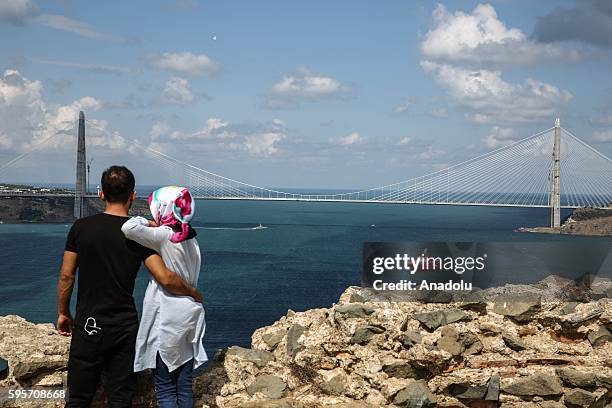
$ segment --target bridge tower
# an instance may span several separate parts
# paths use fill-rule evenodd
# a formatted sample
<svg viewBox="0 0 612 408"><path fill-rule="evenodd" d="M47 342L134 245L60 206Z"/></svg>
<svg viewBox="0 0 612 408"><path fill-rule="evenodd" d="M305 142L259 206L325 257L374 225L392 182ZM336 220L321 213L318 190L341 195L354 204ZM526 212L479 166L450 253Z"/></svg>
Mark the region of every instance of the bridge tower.
<svg viewBox="0 0 612 408"><path fill-rule="evenodd" d="M74 216L78 219L86 216L86 207L85 203L86 187L86 158L85 135L85 119L84 112L80 110L79 115L78 129L77 150L76 181L75 190Z"/></svg>
<svg viewBox="0 0 612 408"><path fill-rule="evenodd" d="M560 227L560 137L561 133L560 120L558 117L555 122L554 133L553 160L550 178L551 178L550 202L551 212L551 227Z"/></svg>

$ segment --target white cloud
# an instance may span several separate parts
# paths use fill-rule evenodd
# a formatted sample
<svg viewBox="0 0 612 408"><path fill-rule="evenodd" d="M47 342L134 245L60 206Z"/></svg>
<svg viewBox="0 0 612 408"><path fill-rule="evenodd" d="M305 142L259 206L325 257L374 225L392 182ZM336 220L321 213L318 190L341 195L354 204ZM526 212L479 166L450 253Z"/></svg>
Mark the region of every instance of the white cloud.
<svg viewBox="0 0 612 408"><path fill-rule="evenodd" d="M183 105L193 102L195 98L191 90L190 84L186 79L174 76L169 78L165 85L162 95L164 101L167 103Z"/></svg>
<svg viewBox="0 0 612 408"><path fill-rule="evenodd" d="M509 83L503 80L499 71L465 69L445 64L440 64L424 60L421 64L426 71L434 73L439 84L448 91L452 100L457 107L465 111L465 115L468 120L475 123L526 123L544 120L550 120L561 105L570 101L573 96L570 92L560 89L553 85L532 79L528 79L522 84Z"/></svg>
<svg viewBox="0 0 612 408"><path fill-rule="evenodd" d="M70 32L84 37L96 39L117 39L117 37L111 34L98 31L93 25L66 17L61 15L49 14L43 14L35 18L36 23L55 29Z"/></svg>
<svg viewBox="0 0 612 408"><path fill-rule="evenodd" d="M35 4L30 0L2 0L0 3L0 22L8 22L17 25L23 25L26 19L36 16L38 14L38 10Z"/></svg>
<svg viewBox="0 0 612 408"><path fill-rule="evenodd" d="M417 158L424 161L430 161L436 159L438 159L446 155L446 151L440 149L434 148L434 147L430 145L424 151L420 152L416 155Z"/></svg>
<svg viewBox="0 0 612 408"><path fill-rule="evenodd" d="M368 139L366 137L361 135L357 132L353 132L348 135L341 137L331 139L331 142L337 144L344 146L349 146L361 144L365 143Z"/></svg>
<svg viewBox="0 0 612 408"><path fill-rule="evenodd" d="M263 133L250 135L245 138L244 146L246 150L250 155L259 156L269 156L279 152L279 148L275 145L286 137L283 133L275 132Z"/></svg>
<svg viewBox="0 0 612 408"><path fill-rule="evenodd" d="M28 57L27 60L37 64L41 64L71 68L80 69L98 73L105 73L119 75L130 72L130 69L121 66L106 64L83 63L67 61L56 60L52 60L33 58Z"/></svg>
<svg viewBox="0 0 612 408"><path fill-rule="evenodd" d="M592 137L592 141L597 142L612 142L612 130L607 130L609 131L600 131L594 132L593 136Z"/></svg>
<svg viewBox="0 0 612 408"><path fill-rule="evenodd" d="M230 122L225 121L220 118L209 118L206 122L206 126L195 135L202 137L210 137L214 133L219 133L219 131L228 127ZM223 134L219 136L223 139Z"/></svg>
<svg viewBox="0 0 612 408"><path fill-rule="evenodd" d="M156 68L180 74L189 75L196 75L209 74L219 70L221 65L204 54L194 54L190 52L182 52L180 53L171 53L155 54L150 57L150 64Z"/></svg>
<svg viewBox="0 0 612 408"><path fill-rule="evenodd" d="M100 101L90 96L85 96L66 105L50 106L43 100L42 95L43 86L42 82L26 78L18 70L6 70L0 77L0 121L2 128L0 135L0 148L23 152L30 150L35 144L44 150L62 150L71 149L79 110L93 111L98 110L102 105ZM89 119L91 125L88 130L88 146L106 146L112 148L120 148L125 144L119 134L110 134L106 131L107 122ZM44 144L39 144L48 139Z"/></svg>
<svg viewBox="0 0 612 408"><path fill-rule="evenodd" d="M272 108L292 108L297 106L301 101L310 101L328 98L332 98L340 96L349 92L350 88L339 81L339 80L329 76L313 73L307 68L301 67L296 73L284 76L272 86L265 106Z"/></svg>
<svg viewBox="0 0 612 408"><path fill-rule="evenodd" d="M167 135L170 130L170 128L167 123L162 121L157 121L159 122L154 123L151 129L150 134L151 139L154 140L158 139L166 135Z"/></svg>
<svg viewBox="0 0 612 408"><path fill-rule="evenodd" d="M301 77L291 76L285 76L277 83L272 88L272 93L279 95L283 95L310 98L315 98L326 95L335 94L343 90L340 82L334 78L322 76L305 76Z"/></svg>
<svg viewBox="0 0 612 408"><path fill-rule="evenodd" d="M435 117L436 118L444 118L448 117L448 113L446 109L442 107L438 108L437 108L430 112L431 116Z"/></svg>
<svg viewBox="0 0 612 408"><path fill-rule="evenodd" d="M480 140L485 144L485 146L492 149L508 145L516 141L516 134L512 128L507 128L496 126L491 128L489 134L484 138Z"/></svg>
<svg viewBox="0 0 612 408"><path fill-rule="evenodd" d="M227 131L228 126L230 126L230 123L220 118L208 118L205 125L201 130L188 134L182 133L177 131L172 133L171 139L191 139L195 138L200 139L206 139L217 138L222 139L235 137L234 133Z"/></svg>
<svg viewBox="0 0 612 408"><path fill-rule="evenodd" d="M393 109L393 114L399 115L407 112L412 108L416 101L416 97L412 97L403 101L399 104Z"/></svg>
<svg viewBox="0 0 612 408"><path fill-rule="evenodd" d="M287 138L284 123L278 119L274 119L268 122L242 123L235 124L218 117L208 118L200 130L193 132L188 132L172 129L164 122L158 122L153 125L151 132L151 139L150 146L156 146L156 150L165 150L172 151L176 144L177 139L185 147L193 152L206 152L220 157L224 154L231 153L234 159L237 152L244 152L251 156L271 156L280 152L279 143Z"/></svg>
<svg viewBox="0 0 612 408"><path fill-rule="evenodd" d="M397 145L404 146L410 144L412 140L410 137L404 137L398 141L397 144Z"/></svg>
<svg viewBox="0 0 612 408"><path fill-rule="evenodd" d="M438 4L433 12L435 26L425 35L421 45L421 52L428 60L475 65L485 64L502 65L533 64L544 61L559 60L578 60L582 57L580 52L567 50L557 45L537 43L529 38L518 28L507 28L505 24L499 20L494 7L489 4L480 4L470 13L458 11L453 13L448 11L443 5Z"/></svg>
<svg viewBox="0 0 612 408"><path fill-rule="evenodd" d="M120 38L112 34L99 31L94 25L66 17L66 16L54 14L39 14L39 10L32 0L2 0L0 3L0 22L7 22L16 25L23 25L27 22L34 22L53 29L70 32L87 38L113 40L119 40Z"/></svg>

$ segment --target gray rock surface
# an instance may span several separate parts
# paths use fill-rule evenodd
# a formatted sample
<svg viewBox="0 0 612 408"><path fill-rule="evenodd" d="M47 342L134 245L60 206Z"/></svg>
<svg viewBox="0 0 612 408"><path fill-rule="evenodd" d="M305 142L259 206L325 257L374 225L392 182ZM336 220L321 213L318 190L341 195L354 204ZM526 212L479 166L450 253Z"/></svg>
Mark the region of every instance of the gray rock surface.
<svg viewBox="0 0 612 408"><path fill-rule="evenodd" d="M540 311L541 305L541 299L539 296L517 295L502 295L495 299L493 310L494 313L505 316L518 323L528 322L536 313Z"/></svg>
<svg viewBox="0 0 612 408"><path fill-rule="evenodd" d="M567 406L572 407L588 407L596 401L597 396L593 393L582 389L577 388L567 391L564 397L564 401Z"/></svg>
<svg viewBox="0 0 612 408"><path fill-rule="evenodd" d="M405 408L416 408L435 407L437 404L437 398L432 394L424 380L419 380L408 385L399 391L395 396L393 401L397 406Z"/></svg>
<svg viewBox="0 0 612 408"><path fill-rule="evenodd" d="M555 396L563 394L563 389L561 381L558 377L544 373L535 373L528 376L516 380L501 389L506 393L521 396Z"/></svg>
<svg viewBox="0 0 612 408"><path fill-rule="evenodd" d="M462 310L455 308L451 309L446 309L431 311L433 312L419 313L416 314L412 317L420 322L429 330L434 330L441 326L461 321L470 320L471 316Z"/></svg>
<svg viewBox="0 0 612 408"><path fill-rule="evenodd" d="M272 375L261 375L256 377L255 381L246 387L246 390L249 395L253 395L257 393L261 393L267 397L273 399L280 399L283 395L287 386L285 382L280 377Z"/></svg>

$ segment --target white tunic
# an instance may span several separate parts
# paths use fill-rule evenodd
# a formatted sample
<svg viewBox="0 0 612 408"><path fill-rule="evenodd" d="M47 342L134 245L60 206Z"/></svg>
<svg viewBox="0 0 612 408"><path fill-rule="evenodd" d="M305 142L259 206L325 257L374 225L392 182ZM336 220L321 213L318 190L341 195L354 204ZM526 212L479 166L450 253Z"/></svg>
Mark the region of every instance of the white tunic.
<svg viewBox="0 0 612 408"><path fill-rule="evenodd" d="M205 313L202 305L189 296L176 296L171 294L151 278L145 293L141 320L137 338L134 371L137 372L156 367L156 356L158 352L170 371L173 371L193 358L195 369L208 360L202 341L205 330ZM168 268L173 271L191 285L196 287L198 280L201 263L201 256L199 246L195 237L176 244L170 241L173 231L169 226L149 227L148 221L142 217L133 217L122 225L122 231L126 237L158 252Z"/></svg>

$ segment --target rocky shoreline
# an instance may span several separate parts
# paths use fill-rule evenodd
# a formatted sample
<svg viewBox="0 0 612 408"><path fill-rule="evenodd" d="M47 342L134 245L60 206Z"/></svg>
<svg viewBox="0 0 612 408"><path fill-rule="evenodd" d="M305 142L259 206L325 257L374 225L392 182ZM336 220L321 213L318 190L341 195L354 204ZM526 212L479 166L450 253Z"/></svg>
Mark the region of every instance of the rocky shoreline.
<svg viewBox="0 0 612 408"><path fill-rule="evenodd" d="M296 312L290 311L273 324L254 331L251 349L234 347L218 352L205 372L193 381L199 407L245 408L330 407L344 408L387 407L603 407L612 405L612 304L607 295L612 289L612 283L604 278L596 281L597 293L588 292L582 303L554 297L568 289L552 276L530 291L527 287L509 286L486 291L478 298L447 299L437 304L414 300L392 301L367 289L350 286L332 307ZM0 357L8 361L8 369L0 383L0 387L64 387L69 340L58 335L51 324L32 324L17 316L0 317ZM154 406L154 392L148 373L140 378L137 408ZM62 407L61 401L16 402L8 399L1 407ZM98 404L105 399L103 391L97 398Z"/></svg>
<svg viewBox="0 0 612 408"><path fill-rule="evenodd" d="M559 228L547 227L521 227L516 231L523 232L557 234L583 235L600 236L612 236L612 208L606 209L584 208L579 208L574 210L572 214L567 218Z"/></svg>

